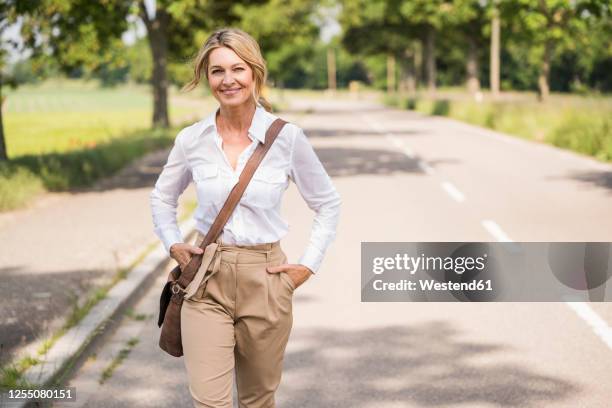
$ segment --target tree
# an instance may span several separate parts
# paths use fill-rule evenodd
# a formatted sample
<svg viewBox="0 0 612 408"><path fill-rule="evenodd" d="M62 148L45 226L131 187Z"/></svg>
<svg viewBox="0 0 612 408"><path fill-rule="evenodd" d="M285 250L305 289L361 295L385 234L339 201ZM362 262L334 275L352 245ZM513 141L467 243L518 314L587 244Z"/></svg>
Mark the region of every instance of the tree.
<svg viewBox="0 0 612 408"><path fill-rule="evenodd" d="M402 3L400 11L413 27L417 28L421 35L422 49L423 53L424 75L427 82L427 86L431 93L436 91L436 35L444 28L457 23L463 16L456 12L466 10L465 2L460 0L409 0Z"/></svg>
<svg viewBox="0 0 612 408"><path fill-rule="evenodd" d="M387 62L387 89L390 93L395 90L395 59L401 59L403 68L410 67L410 63L406 63L403 59L413 57L411 52L414 41L418 34L418 27L412 24L401 11L402 2L397 0L390 1L384 0L342 0L342 11L338 19L343 29L342 44L351 54L362 56L380 55L385 57Z"/></svg>
<svg viewBox="0 0 612 408"><path fill-rule="evenodd" d="M529 42L530 48L530 60L538 65L538 95L540 100L544 101L548 98L550 91L550 72L552 60L559 45L578 41L588 35L589 28L596 19L605 13L609 13L609 3L605 0L515 0L507 3L502 2L499 6L507 9L506 14L511 14L515 17L514 21L520 28L524 40Z"/></svg>
<svg viewBox="0 0 612 408"><path fill-rule="evenodd" d="M266 59L269 75L273 79L282 87L299 72L304 77L308 71L308 61L314 57L319 36L320 30L315 21L323 19L319 14L317 1L309 0L271 0L264 3L249 6L246 2L235 4L232 8L232 12L238 19L240 28L246 31L258 40L261 49Z"/></svg>

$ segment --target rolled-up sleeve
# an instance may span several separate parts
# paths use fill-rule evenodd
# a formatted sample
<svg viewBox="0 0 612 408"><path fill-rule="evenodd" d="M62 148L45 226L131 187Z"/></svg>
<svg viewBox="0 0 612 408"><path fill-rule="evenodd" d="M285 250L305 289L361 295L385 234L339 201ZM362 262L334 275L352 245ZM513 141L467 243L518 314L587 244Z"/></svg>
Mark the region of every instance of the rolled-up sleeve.
<svg viewBox="0 0 612 408"><path fill-rule="evenodd" d="M161 239L167 252L174 243L180 242L184 242L181 232L178 225L177 214L178 198L189 185L191 178L191 171L186 160L181 141L182 132L180 132L175 139L174 143L167 160L150 194L150 203L155 234Z"/></svg>
<svg viewBox="0 0 612 408"><path fill-rule="evenodd" d="M298 263L308 267L314 274L318 271L328 247L335 239L337 226L339 219L341 199L330 178L301 128L295 135L292 151L290 177L295 183L301 195L309 207L316 213L314 219L309 243Z"/></svg>

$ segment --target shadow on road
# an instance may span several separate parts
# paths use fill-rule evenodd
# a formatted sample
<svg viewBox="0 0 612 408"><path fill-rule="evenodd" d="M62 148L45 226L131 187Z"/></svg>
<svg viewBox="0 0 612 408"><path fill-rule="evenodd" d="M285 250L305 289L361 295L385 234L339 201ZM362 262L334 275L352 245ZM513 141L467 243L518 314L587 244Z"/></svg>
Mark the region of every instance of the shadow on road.
<svg viewBox="0 0 612 408"><path fill-rule="evenodd" d="M331 177L344 176L352 176L366 174L389 174L398 172L405 173L422 173L415 160L398 151L381 149L362 149L331 147L319 147L315 150ZM170 149L165 149L149 154L123 169L113 176L100 180L92 187L70 189L73 194L104 191L116 189L131 189L148 188L152 189L168 157ZM375 137L380 139L383 147L390 143L379 134L351 129L309 129L306 134L310 137ZM424 131L413 131L399 128L395 133L399 136L416 136L423 135Z"/></svg>
<svg viewBox="0 0 612 408"><path fill-rule="evenodd" d="M366 175L386 175L396 173L412 173L419 174L423 173L418 164L418 158L412 159L400 152L382 149L362 149L335 147L322 147L315 149L321 161L331 177ZM79 190L79 192L101 191L115 189L123 189L152 188L167 158L168 152L157 152L155 156L150 156L125 169L115 176L100 181L92 188Z"/></svg>
<svg viewBox="0 0 612 408"><path fill-rule="evenodd" d="M541 407L580 391L578 385L556 377L539 373L525 366L509 363L493 365L500 353L511 351L506 346L461 341L459 332L445 321L431 321L417 326L405 327L394 326L382 328L352 331L340 330L321 330L293 331L292 338L307 346L295 352L288 352L285 358L285 378L281 384L282 396L281 407L360 407L395 406L401 401L425 407L442 407L458 404L489 404L502 407Z"/></svg>
<svg viewBox="0 0 612 408"><path fill-rule="evenodd" d="M279 112L275 112L273 113L283 118L283 115L298 114L315 114L318 116L327 116L350 115L389 111L389 108L383 105L361 104L356 102L354 103L349 103L343 108L337 108L327 104L321 109L311 107L307 108L286 108Z"/></svg>
<svg viewBox="0 0 612 408"><path fill-rule="evenodd" d="M317 148L316 151L322 163L331 177L355 176L360 175L387 175L395 173L409 173L424 174L418 165L418 158L412 159L402 153L390 150L342 148L334 147L327 147L325 148Z"/></svg>
<svg viewBox="0 0 612 408"><path fill-rule="evenodd" d="M574 172L570 177L575 180L582 182L591 184L592 186L604 188L612 192L612 171L591 171L587 172Z"/></svg>
<svg viewBox="0 0 612 408"><path fill-rule="evenodd" d="M320 137L324 138L339 137L345 138L348 137L360 137L358 138L372 137L380 139L382 144L386 144L389 142L384 139L382 135L379 133L357 129L345 128L305 128L304 131L307 137ZM412 137L425 136L432 133L430 131L424 130L412 130L404 128L396 128L398 129L389 128L386 132L391 133L395 136L403 137L408 136Z"/></svg>
<svg viewBox="0 0 612 408"><path fill-rule="evenodd" d="M2 285L0 285L0 296L2 300L0 306L0 364L5 364L10 360L17 349L48 334L52 331L58 329L61 324L58 318L67 317L77 302L83 303L89 292L104 273L100 270L78 270L63 272L37 273L26 273L20 268L0 268L0 276L2 276Z"/></svg>

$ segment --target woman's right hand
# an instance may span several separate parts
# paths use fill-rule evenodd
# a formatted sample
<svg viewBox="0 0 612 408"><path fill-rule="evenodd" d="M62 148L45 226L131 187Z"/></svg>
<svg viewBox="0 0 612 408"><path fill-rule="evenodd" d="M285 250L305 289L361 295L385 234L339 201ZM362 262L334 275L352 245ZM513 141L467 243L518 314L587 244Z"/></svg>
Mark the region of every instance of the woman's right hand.
<svg viewBox="0 0 612 408"><path fill-rule="evenodd" d="M185 243L174 243L170 248L170 257L176 260L179 264L181 271L183 271L186 266L189 262L194 254L201 254L205 251L199 247Z"/></svg>

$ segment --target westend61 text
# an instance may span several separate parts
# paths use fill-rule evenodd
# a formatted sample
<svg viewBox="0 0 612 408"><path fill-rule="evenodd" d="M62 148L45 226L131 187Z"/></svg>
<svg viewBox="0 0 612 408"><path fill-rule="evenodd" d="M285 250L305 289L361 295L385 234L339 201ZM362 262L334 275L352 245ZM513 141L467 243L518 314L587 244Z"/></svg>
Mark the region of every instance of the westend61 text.
<svg viewBox="0 0 612 408"><path fill-rule="evenodd" d="M487 255L486 253L481 257L438 257L440 256L427 257L423 254L420 256L415 257L405 254L396 254L395 257L377 257L373 259L373 273L380 274L387 270L403 270L407 271L411 274L415 274L418 270L451 270L458 274L462 274L466 271L476 270L480 271L484 269Z"/></svg>
<svg viewBox="0 0 612 408"><path fill-rule="evenodd" d="M428 280L418 280L420 290L425 291L491 291L492 287L491 280L474 280L470 282L439 282L432 279ZM413 291L417 290L417 282L406 280L405 279L397 282L384 282L381 280L375 280L373 283L373 288L378 291Z"/></svg>

